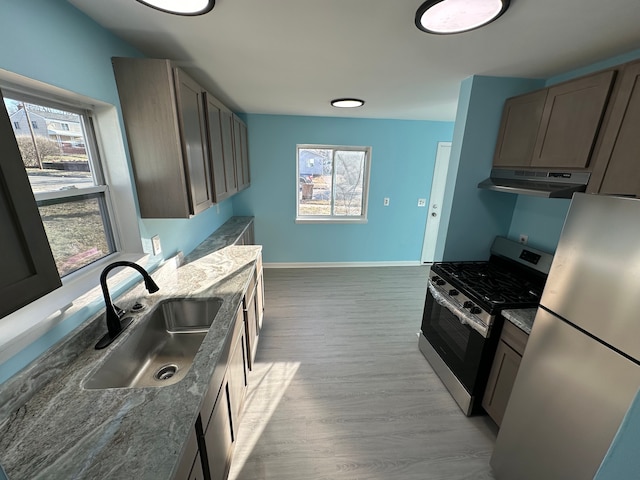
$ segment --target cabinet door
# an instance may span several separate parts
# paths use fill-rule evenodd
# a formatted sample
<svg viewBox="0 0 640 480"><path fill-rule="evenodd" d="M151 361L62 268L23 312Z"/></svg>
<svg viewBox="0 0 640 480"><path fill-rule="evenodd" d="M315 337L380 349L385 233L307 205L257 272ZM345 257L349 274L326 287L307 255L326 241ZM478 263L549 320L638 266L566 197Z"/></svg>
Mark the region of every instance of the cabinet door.
<svg viewBox="0 0 640 480"><path fill-rule="evenodd" d="M549 88L531 165L536 167L585 169L589 167L590 158L610 94L615 71L605 71Z"/></svg>
<svg viewBox="0 0 640 480"><path fill-rule="evenodd" d="M241 123L239 118L234 115L233 118L233 131L234 155L235 163L238 192L242 190L246 187L246 182L244 176L244 171L242 159L242 142Z"/></svg>
<svg viewBox="0 0 640 480"><path fill-rule="evenodd" d="M204 435L207 458L211 480L224 480L228 472L230 453L232 445L232 433L230 420L229 399L229 390L226 378L214 408L207 430Z"/></svg>
<svg viewBox="0 0 640 480"><path fill-rule="evenodd" d="M0 248L3 253L3 264L0 270L0 319L59 287L61 283L35 200L28 179L7 112L4 108L0 108L0 184Z"/></svg>
<svg viewBox="0 0 640 480"><path fill-rule="evenodd" d="M238 191L236 173L234 154L233 118L233 117L230 111L220 109L222 139L224 160L227 192L230 196Z"/></svg>
<svg viewBox="0 0 640 480"><path fill-rule="evenodd" d="M190 480L196 478L202 478L202 468L198 448L197 436L195 428L193 428L188 440L181 460L173 480ZM199 477L197 475L198 470L200 475Z"/></svg>
<svg viewBox="0 0 640 480"><path fill-rule="evenodd" d="M245 395L247 383L246 373L245 334L244 325L242 318L238 318L239 332L230 356L228 368L228 380L232 435L233 441L236 442L241 417L241 413Z"/></svg>
<svg viewBox="0 0 640 480"><path fill-rule="evenodd" d="M640 196L640 160L637 155L640 150L640 86L640 62L634 62L626 65L621 73L618 86L608 120L605 124L601 142L596 156L593 175L588 187L588 192L616 195Z"/></svg>
<svg viewBox="0 0 640 480"><path fill-rule="evenodd" d="M241 144L241 156L243 172L243 176L244 182L243 184L246 189L250 184L250 170L249 165L248 142L248 135L247 126L242 122L240 122Z"/></svg>
<svg viewBox="0 0 640 480"><path fill-rule="evenodd" d="M204 480L205 478L202 466L201 458L199 452L196 456L190 475L188 476L188 480Z"/></svg>
<svg viewBox="0 0 640 480"><path fill-rule="evenodd" d="M529 165L531 161L548 91L544 89L520 96L507 99L503 111L500 129L493 161L493 165L497 167L511 166L516 167Z"/></svg>
<svg viewBox="0 0 640 480"><path fill-rule="evenodd" d="M490 373L484 396L482 401L482 405L490 416L499 427L501 424L516 377L522 357L514 350L501 340L498 345Z"/></svg>
<svg viewBox="0 0 640 480"><path fill-rule="evenodd" d="M211 96L205 94L206 104L208 137L210 161L210 167L213 175L214 195L214 200L217 203L229 197L229 193L227 187L222 136L222 126L220 114L220 109Z"/></svg>
<svg viewBox="0 0 640 480"><path fill-rule="evenodd" d="M178 113L182 142L183 157L186 163L185 167L189 189L190 206L194 215L210 207L213 202L213 193L205 133L205 120L203 96L203 89L193 80L180 69L175 69L175 73L178 107Z"/></svg>
<svg viewBox="0 0 640 480"><path fill-rule="evenodd" d="M258 336L262 326L264 314L264 277L262 269L260 267L256 288L256 317Z"/></svg>
<svg viewBox="0 0 640 480"><path fill-rule="evenodd" d="M248 366L250 370L253 370L255 355L257 347L259 332L257 328L256 309L256 295L255 284L253 288L249 288L244 300L244 318L246 330L247 344L247 352Z"/></svg>

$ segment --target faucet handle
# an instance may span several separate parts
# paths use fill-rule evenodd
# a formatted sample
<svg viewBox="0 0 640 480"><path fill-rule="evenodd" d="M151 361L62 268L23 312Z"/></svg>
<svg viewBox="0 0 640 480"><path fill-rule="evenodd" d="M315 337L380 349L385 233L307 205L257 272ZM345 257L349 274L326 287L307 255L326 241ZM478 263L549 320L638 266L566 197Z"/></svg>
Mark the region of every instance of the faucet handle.
<svg viewBox="0 0 640 480"><path fill-rule="evenodd" d="M122 318L125 315L126 311L117 306L118 305L113 304L113 307L118 317L118 318Z"/></svg>

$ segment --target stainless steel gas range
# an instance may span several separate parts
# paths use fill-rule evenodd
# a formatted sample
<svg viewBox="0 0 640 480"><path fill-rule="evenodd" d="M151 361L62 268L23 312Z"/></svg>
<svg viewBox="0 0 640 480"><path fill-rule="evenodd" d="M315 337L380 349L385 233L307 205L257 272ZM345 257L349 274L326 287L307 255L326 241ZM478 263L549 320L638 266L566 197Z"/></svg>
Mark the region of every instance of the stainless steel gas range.
<svg viewBox="0 0 640 480"><path fill-rule="evenodd" d="M465 414L469 415L478 412L504 320L499 313L504 309L537 307L540 299L553 257L551 254L529 247L502 237L496 237L492 246L490 260L480 262L446 262L434 264L431 268L419 340L419 348Z"/></svg>

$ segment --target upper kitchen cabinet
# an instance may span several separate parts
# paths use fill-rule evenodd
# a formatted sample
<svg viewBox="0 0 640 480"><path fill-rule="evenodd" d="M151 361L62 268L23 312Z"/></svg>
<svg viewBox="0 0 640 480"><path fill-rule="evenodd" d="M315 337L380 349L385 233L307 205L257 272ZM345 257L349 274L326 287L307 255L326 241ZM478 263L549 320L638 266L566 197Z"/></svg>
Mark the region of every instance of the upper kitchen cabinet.
<svg viewBox="0 0 640 480"><path fill-rule="evenodd" d="M640 150L640 85L640 61L624 65L619 75L608 116L604 123L598 147L594 156L594 167L591 179L587 189L587 193L598 193L614 195L640 196L640 162L637 155Z"/></svg>
<svg viewBox="0 0 640 480"><path fill-rule="evenodd" d="M250 186L248 155L247 130L245 123L220 102L210 95L205 93L209 144L210 155L214 181L214 196L216 203Z"/></svg>
<svg viewBox="0 0 640 480"><path fill-rule="evenodd" d="M248 155L248 141L247 128L244 122L234 114L233 119L234 149L234 154L236 165L236 173L238 192L247 188L250 184L249 162Z"/></svg>
<svg viewBox="0 0 640 480"><path fill-rule="evenodd" d="M528 166L532 158L538 131L544 108L547 93L546 89L507 99L504 108L493 163L495 167L516 166Z"/></svg>
<svg viewBox="0 0 640 480"><path fill-rule="evenodd" d="M0 247L3 252L3 267L0 271L0 319L61 286L61 282L58 272L22 159L6 110L0 107L0 185Z"/></svg>
<svg viewBox="0 0 640 480"><path fill-rule="evenodd" d="M588 169L593 149L607 104L616 71L609 70L550 87L548 91L540 127L538 133L531 166L574 169Z"/></svg>
<svg viewBox="0 0 640 480"><path fill-rule="evenodd" d="M532 167L577 170L591 170L590 159L607 105L616 71L608 70L506 100L494 160L494 167Z"/></svg>
<svg viewBox="0 0 640 480"><path fill-rule="evenodd" d="M141 214L142 218L188 218L212 206L214 187L210 169L204 98L204 89L179 68L174 68L168 60L120 58L113 58L113 65L128 139Z"/></svg>
<svg viewBox="0 0 640 480"><path fill-rule="evenodd" d="M235 176L235 170L233 156L233 143L231 131L231 122L224 126L222 122L228 122L223 115L223 111L227 109L214 97L205 93L205 98L209 147L210 163L213 174L215 203L217 203L227 198L237 191ZM225 116L230 116L230 112L225 112Z"/></svg>

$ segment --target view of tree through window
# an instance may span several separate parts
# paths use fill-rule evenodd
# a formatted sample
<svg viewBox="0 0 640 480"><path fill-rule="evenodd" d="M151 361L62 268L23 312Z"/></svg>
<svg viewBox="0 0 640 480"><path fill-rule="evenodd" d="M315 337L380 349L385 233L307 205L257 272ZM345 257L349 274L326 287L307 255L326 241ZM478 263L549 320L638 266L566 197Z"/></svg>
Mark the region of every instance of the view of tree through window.
<svg viewBox="0 0 640 480"><path fill-rule="evenodd" d="M366 192L370 148L355 147L299 146L297 158L298 166L298 218L320 219L341 218L366 219Z"/></svg>
<svg viewBox="0 0 640 480"><path fill-rule="evenodd" d="M59 273L62 277L114 252L115 248L106 206L106 187L93 167L86 130L88 123L83 114L26 101L17 96L4 96L4 101L31 186L38 205L45 229Z"/></svg>

